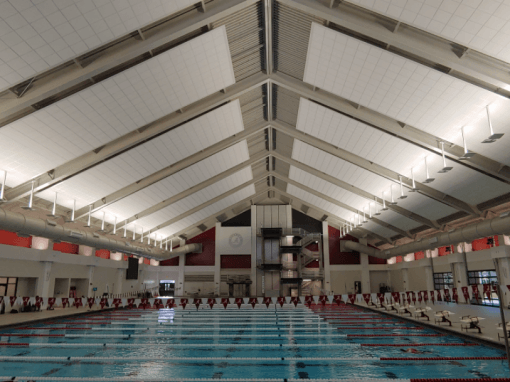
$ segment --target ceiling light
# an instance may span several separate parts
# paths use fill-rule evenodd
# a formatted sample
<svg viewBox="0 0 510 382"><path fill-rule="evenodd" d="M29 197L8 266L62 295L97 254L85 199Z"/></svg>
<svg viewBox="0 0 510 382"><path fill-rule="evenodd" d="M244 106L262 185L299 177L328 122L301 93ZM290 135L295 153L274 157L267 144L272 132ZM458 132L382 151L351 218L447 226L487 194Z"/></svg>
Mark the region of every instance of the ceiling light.
<svg viewBox="0 0 510 382"><path fill-rule="evenodd" d="M373 218L372 213L372 207L371 209L372 203L369 203L369 219L372 219Z"/></svg>
<svg viewBox="0 0 510 382"><path fill-rule="evenodd" d="M147 236L148 236L148 245L150 245L151 244L151 240L150 235L151 234L150 231L150 229Z"/></svg>
<svg viewBox="0 0 510 382"><path fill-rule="evenodd" d="M359 211L357 211L357 218L358 222L357 225L358 227L362 226L361 219L361 217Z"/></svg>
<svg viewBox="0 0 510 382"><path fill-rule="evenodd" d="M422 183L430 183L434 181L436 179L430 177L429 172L428 166L427 157L425 157L425 161L426 177L425 181Z"/></svg>
<svg viewBox="0 0 510 382"><path fill-rule="evenodd" d="M171 240L170 252L174 251L173 250L173 240Z"/></svg>
<svg viewBox="0 0 510 382"><path fill-rule="evenodd" d="M416 186L414 175L414 168L411 169L412 181L412 188L408 191L411 192L415 192L419 190L417 189Z"/></svg>
<svg viewBox="0 0 510 382"><path fill-rule="evenodd" d="M382 192L382 200L383 204L382 207L384 207L380 210L384 211L386 211L389 209L386 206L385 196L385 192Z"/></svg>
<svg viewBox="0 0 510 382"><path fill-rule="evenodd" d="M408 197L405 195L404 194L403 186L402 177L403 176L399 175L400 186L401 196L400 195L399 199L404 199Z"/></svg>
<svg viewBox="0 0 510 382"><path fill-rule="evenodd" d="M77 200L73 199L73 206L70 219L66 219L65 222L72 223L74 222L75 218L76 201Z"/></svg>
<svg viewBox="0 0 510 382"><path fill-rule="evenodd" d="M453 169L453 167L448 167L446 164L445 154L444 147L444 142L440 142L441 146L443 162L443 168L437 173L446 173Z"/></svg>
<svg viewBox="0 0 510 382"><path fill-rule="evenodd" d="M141 233L141 237L140 242L143 243L143 237L144 231L142 226Z"/></svg>
<svg viewBox="0 0 510 382"><path fill-rule="evenodd" d="M132 241L135 241L136 229L136 225L133 225L133 236Z"/></svg>
<svg viewBox="0 0 510 382"><path fill-rule="evenodd" d="M91 227L91 215L92 205L89 205L89 209L88 216L87 225L84 226L88 228Z"/></svg>
<svg viewBox="0 0 510 382"><path fill-rule="evenodd" d="M31 191L30 194L29 201L27 206L23 206L22 208L26 210L36 210L33 208L33 204L34 186L34 182L32 181Z"/></svg>
<svg viewBox="0 0 510 382"><path fill-rule="evenodd" d="M101 229L100 228L99 232L105 232L105 213L103 210L103 215Z"/></svg>
<svg viewBox="0 0 510 382"><path fill-rule="evenodd" d="M469 159L475 155L475 153L471 152L468 151L467 146L464 130L464 127L461 128L461 129L463 141L464 152L463 156L459 157L459 160L465 160Z"/></svg>
<svg viewBox="0 0 510 382"><path fill-rule="evenodd" d="M374 216L378 216L381 215L379 208L378 210L377 198L376 196L374 197L375 201L375 209Z"/></svg>
<svg viewBox="0 0 510 382"><path fill-rule="evenodd" d="M116 233L117 227L116 229L117 223L117 218L115 215L114 220L114 226L113 230L112 235L116 235Z"/></svg>
<svg viewBox="0 0 510 382"><path fill-rule="evenodd" d="M364 207L363 210L363 223L368 223L368 220L366 219L365 208L367 207Z"/></svg>
<svg viewBox="0 0 510 382"><path fill-rule="evenodd" d="M0 202L4 202L7 200L4 198L6 183L7 171L4 171L4 175L3 180L0 191Z"/></svg>
<svg viewBox="0 0 510 382"><path fill-rule="evenodd" d="M393 182L390 186L390 190L391 200L388 204L392 205L396 205L398 203L396 202L395 202L393 194Z"/></svg>
<svg viewBox="0 0 510 382"><path fill-rule="evenodd" d="M52 213L46 216L55 218L57 217L56 214L57 195L57 192L55 192L54 201L52 211Z"/></svg>
<svg viewBox="0 0 510 382"><path fill-rule="evenodd" d="M492 143L499 139L503 137L504 134L494 134L494 133L490 117L489 108L488 104L486 107L486 109L487 115L490 132L491 135L483 141L481 142L484 143Z"/></svg>

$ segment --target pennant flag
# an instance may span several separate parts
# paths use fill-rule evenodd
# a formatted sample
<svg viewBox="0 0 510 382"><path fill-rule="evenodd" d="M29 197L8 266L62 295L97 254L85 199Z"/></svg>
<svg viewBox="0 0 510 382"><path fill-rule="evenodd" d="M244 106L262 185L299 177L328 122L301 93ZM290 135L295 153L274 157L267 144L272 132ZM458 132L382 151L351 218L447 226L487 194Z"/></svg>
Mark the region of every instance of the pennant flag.
<svg viewBox="0 0 510 382"><path fill-rule="evenodd" d="M273 305L274 303L276 306L277 301L277 297L271 297L271 301Z"/></svg>
<svg viewBox="0 0 510 382"><path fill-rule="evenodd" d="M317 304L319 300L319 296L312 296L313 300L314 303Z"/></svg>
<svg viewBox="0 0 510 382"><path fill-rule="evenodd" d="M210 298L207 300L207 304L211 307L209 308L213 309L213 307L215 304L215 300L214 298Z"/></svg>
<svg viewBox="0 0 510 382"><path fill-rule="evenodd" d="M221 298L217 298L215 299L217 304L222 304L222 299Z"/></svg>
<svg viewBox="0 0 510 382"><path fill-rule="evenodd" d="M119 306L119 304L120 306L122 302L120 298L114 298L112 302L112 305L115 306L116 310Z"/></svg>
<svg viewBox="0 0 510 382"><path fill-rule="evenodd" d="M466 303L467 302L469 301L469 294L468 287L466 286L462 287L461 288L462 292Z"/></svg>
<svg viewBox="0 0 510 382"><path fill-rule="evenodd" d="M229 299L227 298L222 298L221 303L224 307L226 309L229 303Z"/></svg>
<svg viewBox="0 0 510 382"><path fill-rule="evenodd" d="M134 300L135 300L134 298L130 298L126 300L128 301L127 302L129 309L132 309L134 304Z"/></svg>
<svg viewBox="0 0 510 382"><path fill-rule="evenodd" d="M355 294L349 294L348 297L350 303L353 304L354 304L354 303L356 296Z"/></svg>
<svg viewBox="0 0 510 382"><path fill-rule="evenodd" d="M377 300L378 298L380 305L381 303L381 306L384 301L384 294L382 293L377 293Z"/></svg>
<svg viewBox="0 0 510 382"><path fill-rule="evenodd" d="M22 297L22 302L24 307L25 305L25 308L28 304L30 299L30 297Z"/></svg>
<svg viewBox="0 0 510 382"><path fill-rule="evenodd" d="M62 299L62 304L63 308L65 308L67 304L68 306L69 304L69 298L62 298L61 301Z"/></svg>
<svg viewBox="0 0 510 382"><path fill-rule="evenodd" d="M418 296L418 302L421 303L422 303L423 299L422 292L420 291L417 292Z"/></svg>
<svg viewBox="0 0 510 382"><path fill-rule="evenodd" d="M444 289L445 301L447 302L451 302L451 298L449 289L447 288Z"/></svg>
<svg viewBox="0 0 510 382"><path fill-rule="evenodd" d="M265 297L264 300L264 304L266 305L267 309L271 303L271 298L269 297Z"/></svg>
<svg viewBox="0 0 510 382"><path fill-rule="evenodd" d="M510 285L507 285L507 287L509 290L510 292Z"/></svg>
<svg viewBox="0 0 510 382"><path fill-rule="evenodd" d="M278 296L277 301L280 305L282 308L285 302L285 298L283 297L279 297Z"/></svg>
<svg viewBox="0 0 510 382"><path fill-rule="evenodd" d="M101 298L100 301L100 305L101 309L105 309L104 308L107 302L107 299L105 298Z"/></svg>
<svg viewBox="0 0 510 382"><path fill-rule="evenodd" d="M75 298L74 301L74 305L77 309L78 308L83 306L82 298Z"/></svg>
<svg viewBox="0 0 510 382"><path fill-rule="evenodd" d="M417 299L415 294L412 290L410 294L413 302L414 303L416 303Z"/></svg>
<svg viewBox="0 0 510 382"><path fill-rule="evenodd" d="M331 304L333 301L334 296L332 295L328 295L327 298L329 303Z"/></svg>
<svg viewBox="0 0 510 382"><path fill-rule="evenodd" d="M208 298L202 298L201 304L202 303L204 305L208 304Z"/></svg>
<svg viewBox="0 0 510 382"><path fill-rule="evenodd" d="M334 295L333 298L334 296L333 300L338 306L340 305L342 300L342 296L340 295Z"/></svg>
<svg viewBox="0 0 510 382"><path fill-rule="evenodd" d="M36 296L35 299L35 306L37 307L41 307L41 306L43 302L43 301L42 297ZM0 303L1 305L1 300Z"/></svg>
<svg viewBox="0 0 510 382"><path fill-rule="evenodd" d="M162 299L160 298L156 298L154 301L154 307L158 309L164 308L163 307ZM115 306L115 300L116 300L115 298L113 303ZM119 304L120 303L120 299L116 299L119 300Z"/></svg>
<svg viewBox="0 0 510 382"><path fill-rule="evenodd" d="M291 297L287 297L289 296L285 297L285 302L286 304L290 304L291 302Z"/></svg>
<svg viewBox="0 0 510 382"><path fill-rule="evenodd" d="M437 301L444 301L442 300L441 291L439 290L437 290Z"/></svg>
<svg viewBox="0 0 510 382"><path fill-rule="evenodd" d="M264 302L264 298L262 297L258 297L257 300L258 304L263 304Z"/></svg>
<svg viewBox="0 0 510 382"><path fill-rule="evenodd" d="M327 296L325 295L320 295L319 297L319 301L324 307L327 301Z"/></svg>
<svg viewBox="0 0 510 382"><path fill-rule="evenodd" d="M249 302L251 305L254 310L256 303L257 305L257 298L251 298L250 297Z"/></svg>
<svg viewBox="0 0 510 382"><path fill-rule="evenodd" d="M185 308L188 303L188 299L186 298L181 298L180 303L180 304L183 308L184 310Z"/></svg>
<svg viewBox="0 0 510 382"><path fill-rule="evenodd" d="M366 304L368 305L370 301L370 294L363 294L363 298Z"/></svg>
<svg viewBox="0 0 510 382"><path fill-rule="evenodd" d="M201 303L202 302L200 298L195 298L193 302L194 306L195 305L197 309L198 310Z"/></svg>
<svg viewBox="0 0 510 382"><path fill-rule="evenodd" d="M173 299L168 299L166 303L166 307L170 309L174 308L176 306L175 304L175 300Z"/></svg>
<svg viewBox="0 0 510 382"><path fill-rule="evenodd" d="M313 301L313 300L312 296L305 296L305 305L309 307L310 307Z"/></svg>
<svg viewBox="0 0 510 382"><path fill-rule="evenodd" d="M391 295L393 299L396 303L400 303L400 294L397 292L392 292Z"/></svg>
<svg viewBox="0 0 510 382"><path fill-rule="evenodd" d="M56 301L56 299L54 298L48 298L48 307L51 308L52 308Z"/></svg>
<svg viewBox="0 0 510 382"><path fill-rule="evenodd" d="M433 291L429 291L430 296L430 300L431 300L434 305L435 303L435 292Z"/></svg>
<svg viewBox="0 0 510 382"><path fill-rule="evenodd" d="M142 298L141 300L141 304L144 310L148 307L150 307L150 304L147 298Z"/></svg>
<svg viewBox="0 0 510 382"><path fill-rule="evenodd" d="M291 302L295 305L293 306L297 307L297 305L299 302L299 297L291 297Z"/></svg>
<svg viewBox="0 0 510 382"><path fill-rule="evenodd" d="M241 298L237 298L236 297L235 302L239 309L240 309L241 306L243 302L243 299Z"/></svg>
<svg viewBox="0 0 510 382"><path fill-rule="evenodd" d="M15 305L17 298L16 296L10 296L9 298L11 307Z"/></svg>
<svg viewBox="0 0 510 382"><path fill-rule="evenodd" d="M250 299L248 298L243 298L243 304L249 304Z"/></svg>
<svg viewBox="0 0 510 382"><path fill-rule="evenodd" d="M490 302L491 298L491 288L490 284L483 284L483 292L489 300Z"/></svg>
<svg viewBox="0 0 510 382"><path fill-rule="evenodd" d="M429 299L429 296L428 291L422 291L423 297L424 302L427 303Z"/></svg>
<svg viewBox="0 0 510 382"><path fill-rule="evenodd" d="M454 303L458 303L458 293L457 288L452 288L453 300L456 302Z"/></svg>

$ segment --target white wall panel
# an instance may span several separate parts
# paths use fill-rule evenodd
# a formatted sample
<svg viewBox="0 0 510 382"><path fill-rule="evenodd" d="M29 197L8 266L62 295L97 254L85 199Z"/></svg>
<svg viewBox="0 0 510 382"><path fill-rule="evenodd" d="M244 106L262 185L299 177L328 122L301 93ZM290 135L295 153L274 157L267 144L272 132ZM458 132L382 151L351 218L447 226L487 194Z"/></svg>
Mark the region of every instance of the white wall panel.
<svg viewBox="0 0 510 382"><path fill-rule="evenodd" d="M347 1L444 38L510 63L510 4L504 1L460 0L440 0L436 1L418 0L347 0Z"/></svg>
<svg viewBox="0 0 510 382"><path fill-rule="evenodd" d="M204 149L211 145L239 132L244 130L239 103L237 100L212 111L190 122L92 168L37 195L48 200L53 200L54 191L59 192L59 204L68 207L72 207L72 199L76 199L78 208L82 207L102 197L122 188ZM213 168L221 168L216 160L220 161L226 159L223 155L210 159L208 164ZM235 153L241 154L240 158L247 158L247 145L236 147ZM189 175L197 182L201 181L200 175L190 171ZM208 139L197 139L196 136L208 136ZM119 219L127 218L126 214L120 214Z"/></svg>
<svg viewBox="0 0 510 382"><path fill-rule="evenodd" d="M234 205L242 200L247 198L255 194L255 185L251 185L205 208L170 226L155 232L155 234L166 237L170 236L195 224L200 221L208 218L216 214L225 209Z"/></svg>
<svg viewBox="0 0 510 382"><path fill-rule="evenodd" d="M140 0L134 1L98 0L2 0L0 4L0 91L16 84L50 68L56 66L127 34L194 4L197 0Z"/></svg>
<svg viewBox="0 0 510 382"><path fill-rule="evenodd" d="M510 165L510 154L504 147L510 134L499 142L491 144L480 143L489 135L485 107L490 104L495 130L504 133L510 133L510 124L506 123L510 116L510 100L491 92L438 71L356 39L314 23L312 27L305 70L304 81L400 121L459 145L462 145L461 127L466 125L466 134L469 147L476 152Z"/></svg>
<svg viewBox="0 0 510 382"><path fill-rule="evenodd" d="M0 129L0 163L9 173L7 184L12 187L94 149L204 97L227 87L235 82L225 28L221 27L185 43L27 116ZM200 135L194 135L191 128L189 138L205 142L213 137L207 131ZM181 138L183 144L178 145L178 150L187 150L189 141L184 134Z"/></svg>

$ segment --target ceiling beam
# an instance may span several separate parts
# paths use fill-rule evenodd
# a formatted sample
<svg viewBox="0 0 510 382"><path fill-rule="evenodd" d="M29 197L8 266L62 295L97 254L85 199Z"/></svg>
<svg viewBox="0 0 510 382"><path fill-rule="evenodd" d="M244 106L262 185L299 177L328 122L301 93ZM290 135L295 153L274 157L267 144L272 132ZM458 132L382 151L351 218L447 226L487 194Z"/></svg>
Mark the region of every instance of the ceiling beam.
<svg viewBox="0 0 510 382"><path fill-rule="evenodd" d="M378 196L374 195L352 185L320 171L305 164L273 151L272 155L276 158L285 162L290 165L314 175L324 180L370 201L383 200ZM436 222L414 213L397 205L391 205L387 203L387 208L399 214L426 226L430 228L440 229L440 225Z"/></svg>
<svg viewBox="0 0 510 382"><path fill-rule="evenodd" d="M338 206L354 213L359 213L360 211L352 207L313 189L308 187L285 176L276 173L274 176L287 183L295 186L318 197ZM375 217L374 216L371 220L375 223L381 226L389 229L399 234L412 239L412 235L410 233L396 227Z"/></svg>
<svg viewBox="0 0 510 382"><path fill-rule="evenodd" d="M271 187L266 187L261 191L242 200L237 203L226 208L194 224L189 226L182 230L173 234L171 237L167 238L167 240L176 240L179 236L184 234L189 231L191 227L196 227L206 222L215 216L220 215L224 213L229 213L231 210L239 207L246 203L250 203L251 201L256 199L262 196L266 196L268 191L272 189Z"/></svg>
<svg viewBox="0 0 510 382"><path fill-rule="evenodd" d="M336 215L332 215L331 212L326 211L312 204L306 202L284 191L276 190L280 194L289 198L294 202L298 202L304 205L309 206L319 212L323 215L328 215L329 217L333 216L334 217L343 224L349 224L349 222L342 218ZM391 244L391 240L383 237L373 232L361 227L355 227L354 229L361 233L362 236L369 235L377 239L386 243Z"/></svg>
<svg viewBox="0 0 510 382"><path fill-rule="evenodd" d="M325 19L329 23L333 23L357 35L365 36L384 45L395 53L404 52L404 56L413 60L413 56L419 58L414 61L428 62L430 67L436 64L445 67L444 71L448 74L507 97L510 95L508 90L510 83L510 65L482 53L471 51L467 54L463 54L468 48L461 45L405 24L368 10L340 1L337 7L330 8L323 2L312 0L278 0L283 4L306 13ZM398 22L398 29L394 28Z"/></svg>
<svg viewBox="0 0 510 382"><path fill-rule="evenodd" d="M357 166L396 183L400 182L398 173L384 167L347 151L336 147L329 143L323 141L310 135L306 134L287 124L281 121L273 121L272 126L277 130L289 136L307 143L321 150L346 161ZM469 204L419 182L415 182L419 193L436 200L460 211L463 211L474 216L481 216L481 212L476 207ZM402 177L402 182L405 187L411 189L412 187L411 180L406 178Z"/></svg>
<svg viewBox="0 0 510 382"><path fill-rule="evenodd" d="M154 232L169 226L184 219L193 214L227 197L228 197L250 185L265 181L268 175L264 174L264 176L259 177L255 179L252 179L232 189L189 210L180 215L179 215L156 226L151 228L149 231ZM229 209L233 209L230 206Z"/></svg>
<svg viewBox="0 0 510 382"><path fill-rule="evenodd" d="M183 113L177 111L141 127L98 148L80 156L32 179L6 191L5 196L8 202L14 201L29 194L33 183L35 192L43 191L116 155L126 151L159 135L167 132L225 103L238 98L251 90L261 86L267 82L265 74L261 73L238 82L228 88L227 93L219 92L215 93L186 107Z"/></svg>
<svg viewBox="0 0 510 382"><path fill-rule="evenodd" d="M126 225L150 215L174 203L178 202L186 197L203 189L231 175L268 157L268 152L263 152L253 156L248 160L241 163L209 179L187 189L186 190L156 204L132 216L127 219L119 226L118 230L123 229Z"/></svg>
<svg viewBox="0 0 510 382"><path fill-rule="evenodd" d="M347 116L362 122L374 128L394 136L437 155L442 155L440 142L445 142L444 148L446 157L458 165L467 167L506 183L510 183L510 167L487 157L477 154L468 161L460 161L459 159L464 153L463 147L459 146L406 124L367 108L354 104L348 100L321 89L315 89L311 85L279 72L271 75L271 80L277 85L294 92L306 99L319 103Z"/></svg>
<svg viewBox="0 0 510 382"><path fill-rule="evenodd" d="M108 49L103 50L93 62L88 63L81 68L74 64L34 82L34 86L27 91L22 97L3 100L0 104L0 126L3 120L12 122L12 117L37 103L54 96L79 84L144 54L204 27L216 21L229 16L256 3L259 0L224 0L208 2L207 7L207 12L190 12L160 26L151 29L151 33L145 33L145 39L136 39L130 38L123 42L119 43Z"/></svg>
<svg viewBox="0 0 510 382"><path fill-rule="evenodd" d="M79 219L86 216L89 210L90 205L92 214L105 207L155 183L172 175L229 147L262 131L267 127L267 123L263 122L253 127L242 131L238 134L225 139L209 147L202 151L188 157L176 163L174 163L140 180L114 192L99 199L90 204L79 209L75 213L75 219Z"/></svg>

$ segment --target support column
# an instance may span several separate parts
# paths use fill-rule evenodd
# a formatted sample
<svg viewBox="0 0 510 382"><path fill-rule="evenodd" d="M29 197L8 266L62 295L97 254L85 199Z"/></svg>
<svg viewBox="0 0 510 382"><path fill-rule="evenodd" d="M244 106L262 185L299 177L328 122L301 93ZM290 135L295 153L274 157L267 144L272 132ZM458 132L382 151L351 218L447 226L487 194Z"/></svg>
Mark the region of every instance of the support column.
<svg viewBox="0 0 510 382"><path fill-rule="evenodd" d="M404 287L404 291L408 291L409 289L409 284L408 269L406 268L402 268L401 271L402 278Z"/></svg>
<svg viewBox="0 0 510 382"><path fill-rule="evenodd" d="M429 258L429 265L424 266L424 274L426 282L426 288L429 292L430 291L434 290L434 280L433 271L432 260L433 259Z"/></svg>
<svg viewBox="0 0 510 382"><path fill-rule="evenodd" d="M185 271L184 273L185 265L185 256L187 255L179 255L179 270L178 283L176 286L176 293L175 291L176 296L182 297L185 289L184 288L184 283ZM180 242L180 246L184 246L186 241L181 239Z"/></svg>
<svg viewBox="0 0 510 382"><path fill-rule="evenodd" d="M468 303L470 301L466 301L461 291L461 287L468 286L466 254L464 253L458 253L447 256L451 267L454 282L454 286L457 290L459 297L459 302Z"/></svg>
<svg viewBox="0 0 510 382"><path fill-rule="evenodd" d="M250 275L252 283L250 286L250 296L257 296L257 209L256 205L251 205L251 240L252 238L251 247L251 275Z"/></svg>
<svg viewBox="0 0 510 382"><path fill-rule="evenodd" d="M116 270L118 271L117 272L115 284L113 292L113 294L121 294L122 292L124 275L125 273L125 269L120 268Z"/></svg>
<svg viewBox="0 0 510 382"><path fill-rule="evenodd" d="M215 259L214 272L215 294L218 298L220 295L221 272L221 254L219 250L219 233L221 229L221 222L216 222L215 229L216 234L215 239Z"/></svg>
<svg viewBox="0 0 510 382"><path fill-rule="evenodd" d="M502 297L503 303L503 307L507 308L510 304L510 292L508 289L507 285L510 285L510 240L508 236L500 235L498 237L499 242L499 246L491 248L491 255L494 261L496 271L498 277L498 281L501 286Z"/></svg>
<svg viewBox="0 0 510 382"><path fill-rule="evenodd" d="M87 297L94 297L94 292L93 290L94 286L94 282L95 266L91 265L92 266L88 266L88 277L89 281Z"/></svg>
<svg viewBox="0 0 510 382"><path fill-rule="evenodd" d="M330 267L329 234L329 225L327 221L322 221L323 241L323 253L324 275L324 288L329 294L331 291Z"/></svg>
<svg viewBox="0 0 510 382"><path fill-rule="evenodd" d="M370 283L369 262L368 255L366 254L360 253L361 273L361 279L362 293L370 293ZM359 243L366 246L368 245L366 237L361 239L359 239Z"/></svg>
<svg viewBox="0 0 510 382"><path fill-rule="evenodd" d="M54 291L50 291L51 279L52 262L44 262L44 267L42 277L38 278L37 289L37 295L41 297L52 297Z"/></svg>

